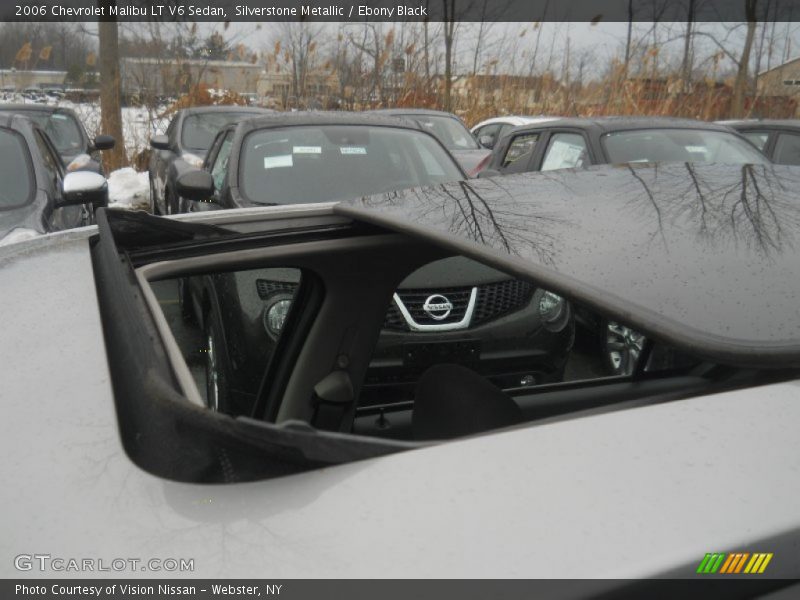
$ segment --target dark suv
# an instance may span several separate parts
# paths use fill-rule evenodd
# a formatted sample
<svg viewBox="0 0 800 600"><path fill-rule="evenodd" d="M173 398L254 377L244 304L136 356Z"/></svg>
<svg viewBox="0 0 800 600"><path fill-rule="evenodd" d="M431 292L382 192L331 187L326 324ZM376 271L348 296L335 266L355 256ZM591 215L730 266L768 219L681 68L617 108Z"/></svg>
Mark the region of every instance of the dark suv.
<svg viewBox="0 0 800 600"><path fill-rule="evenodd" d="M748 119L742 120L721 121L720 124L729 126L736 130L762 151L776 164L800 165L800 119Z"/></svg>
<svg viewBox="0 0 800 600"><path fill-rule="evenodd" d="M570 306L561 297L465 258L447 258L424 264L397 285L393 298L386 298L386 315L361 397L362 404L392 403L410 399L409 393L420 374L433 363L450 362L466 364L507 388L560 380L573 339L574 329ZM414 188L461 181L470 186L460 166L436 137L413 123L390 117L342 113L293 113L260 118L225 127L212 145L203 170L184 173L177 181L178 194L194 200L195 207L233 208L263 205L304 204L349 199L402 190L414 194ZM280 339L280 333L302 283L302 265L296 264L283 269L255 269L251 271L199 276L181 280L184 317L198 322L205 339L209 406L227 412L249 414L266 363ZM361 265L353 263L350 276L360 277Z"/></svg>
<svg viewBox="0 0 800 600"><path fill-rule="evenodd" d="M769 164L770 160L746 139L726 126L686 119L658 117L599 117L595 118L564 118L528 124L514 128L496 144L490 157L482 167L477 177L488 177L532 171L546 171L586 167L595 164L656 163L676 163ZM601 347L609 372L615 375L631 375L645 346L645 337L623 324L605 319L588 311L576 311L576 319Z"/></svg>
<svg viewBox="0 0 800 600"><path fill-rule="evenodd" d="M6 237L6 243L19 235L27 236L63 230L90 224L93 220L95 208L107 205L107 182L101 174L92 172L66 172L55 147L43 128L26 116L0 113L0 183L0 240Z"/></svg>
<svg viewBox="0 0 800 600"><path fill-rule="evenodd" d="M151 151L148 169L150 188L150 212L154 214L174 214L184 211L180 199L175 192L175 180L185 169L201 167L207 152L219 129L232 122L274 112L266 109L234 105L197 107L179 110L175 112L164 134L153 136L150 141Z"/></svg>
<svg viewBox="0 0 800 600"><path fill-rule="evenodd" d="M107 135L97 135L94 139L90 139L83 124L73 109L63 107L34 104L0 104L0 112L24 115L33 121L45 132L55 148L63 165L71 170L87 170L102 173L98 151L112 149L115 145L115 139ZM87 155L88 159L84 156L82 161L72 162L81 155Z"/></svg>

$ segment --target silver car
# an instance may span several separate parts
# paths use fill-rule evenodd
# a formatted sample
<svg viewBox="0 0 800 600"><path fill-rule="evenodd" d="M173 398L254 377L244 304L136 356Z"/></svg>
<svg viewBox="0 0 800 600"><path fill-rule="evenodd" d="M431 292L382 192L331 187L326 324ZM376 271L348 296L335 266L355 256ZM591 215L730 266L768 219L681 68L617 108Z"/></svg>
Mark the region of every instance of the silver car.
<svg viewBox="0 0 800 600"><path fill-rule="evenodd" d="M163 577L149 561L170 556L188 577L335 578L596 578L590 589L576 587L565 597L627 592L649 597L660 583L629 578L684 577L703 580L733 568L718 557L771 554L763 573L753 575L752 595L791 583L771 580L799 576L800 480L800 312L798 171L778 166L630 165L455 183L372 196L345 203L243 209L167 218L109 210L99 211L98 227L48 236L0 248L2 401L6 412L0 426L3 469L0 572L5 578L94 577L99 573L61 572L27 558L35 553L95 560L135 557L144 570L101 573L121 577ZM413 402L393 403L361 407L359 397L397 285L417 268L455 255L514 275L643 332L649 341L633 374L521 388L499 389L465 366L435 363L418 380ZM212 352L182 319L174 292L175 279L201 273L238 273L252 270L294 269L300 277L279 329L276 350L267 357L254 413L233 418L205 407L204 353ZM240 288L242 302L262 303L256 284ZM250 326L271 327L271 318Z"/></svg>

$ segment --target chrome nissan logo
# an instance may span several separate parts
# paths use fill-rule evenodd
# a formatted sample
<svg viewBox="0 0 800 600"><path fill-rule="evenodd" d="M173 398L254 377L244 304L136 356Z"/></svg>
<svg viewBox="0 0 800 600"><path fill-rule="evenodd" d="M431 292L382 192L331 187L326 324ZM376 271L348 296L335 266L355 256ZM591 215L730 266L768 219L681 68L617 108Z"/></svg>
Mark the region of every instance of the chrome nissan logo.
<svg viewBox="0 0 800 600"><path fill-rule="evenodd" d="M436 294L428 297L425 301L422 307L425 313L433 319L439 321L446 319L453 309L453 304L444 296Z"/></svg>

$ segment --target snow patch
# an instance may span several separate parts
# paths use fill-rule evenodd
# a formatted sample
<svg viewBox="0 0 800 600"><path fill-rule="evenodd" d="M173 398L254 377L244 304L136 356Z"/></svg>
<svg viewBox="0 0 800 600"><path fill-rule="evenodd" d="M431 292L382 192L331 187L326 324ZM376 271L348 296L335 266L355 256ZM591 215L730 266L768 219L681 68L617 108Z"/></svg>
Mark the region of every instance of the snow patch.
<svg viewBox="0 0 800 600"><path fill-rule="evenodd" d="M34 230L26 228L16 228L0 239L0 246L21 242L41 236L42 234Z"/></svg>
<svg viewBox="0 0 800 600"><path fill-rule="evenodd" d="M108 178L109 196L109 208L135 209L148 209L150 201L149 177L147 172L138 172L131 168L122 168L111 173Z"/></svg>

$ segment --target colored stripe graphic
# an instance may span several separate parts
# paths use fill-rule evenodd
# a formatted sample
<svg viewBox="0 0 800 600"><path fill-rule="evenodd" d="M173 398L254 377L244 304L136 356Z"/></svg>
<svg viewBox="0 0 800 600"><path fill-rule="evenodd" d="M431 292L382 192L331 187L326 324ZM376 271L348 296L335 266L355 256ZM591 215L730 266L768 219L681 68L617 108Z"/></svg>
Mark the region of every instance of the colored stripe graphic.
<svg viewBox="0 0 800 600"><path fill-rule="evenodd" d="M746 560L750 555L747 553L736 553L732 562L728 570L720 572L725 573L731 574L734 573L739 573L742 569Z"/></svg>
<svg viewBox="0 0 800 600"><path fill-rule="evenodd" d="M708 553L701 562L696 572L699 573L716 573L726 556L724 553Z"/></svg>
<svg viewBox="0 0 800 600"><path fill-rule="evenodd" d="M759 574L764 573L767 566L773 557L773 553L743 553L707 553L697 568L696 573L701 574Z"/></svg>

